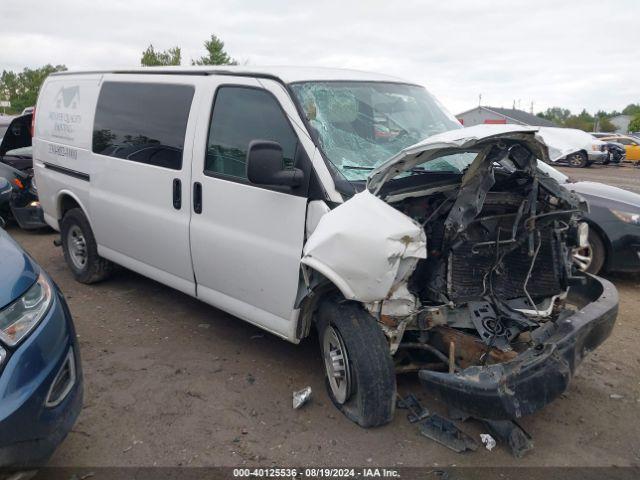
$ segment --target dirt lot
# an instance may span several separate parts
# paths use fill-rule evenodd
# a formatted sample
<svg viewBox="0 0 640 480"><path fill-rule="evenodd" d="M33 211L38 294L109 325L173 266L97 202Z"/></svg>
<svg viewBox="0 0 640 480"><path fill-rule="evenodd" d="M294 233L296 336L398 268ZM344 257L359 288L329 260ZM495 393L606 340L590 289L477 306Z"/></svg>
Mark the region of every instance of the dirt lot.
<svg viewBox="0 0 640 480"><path fill-rule="evenodd" d="M621 296L620 314L612 337L583 363L567 394L537 414L520 422L534 437L535 449L522 460L514 460L505 447L459 455L419 435L401 411L389 426L365 431L351 423L332 406L324 390L321 362L315 337L296 347L205 304L131 272L121 269L111 280L91 287L75 283L65 264L61 250L53 246L54 233L26 233L10 227L10 232L55 279L67 296L79 334L85 379L85 405L77 424L51 460L51 465L65 466L290 465L478 466L535 465L579 466L640 465L640 319L640 275L612 276ZM575 177L593 175L601 182L605 173L622 186L628 186L633 171L633 188L640 192L640 170L624 167L620 169L569 170ZM444 408L424 391L414 377L400 378L400 393L416 392L426 406L444 413ZM311 384L314 399L301 410L291 410L291 391ZM478 423L468 422L462 428L476 436L484 431Z"/></svg>
<svg viewBox="0 0 640 480"><path fill-rule="evenodd" d="M621 166L611 166L593 165L588 168L574 168L564 167L558 169L575 180L586 181L602 182L640 194L640 168L632 166L630 162L626 162Z"/></svg>

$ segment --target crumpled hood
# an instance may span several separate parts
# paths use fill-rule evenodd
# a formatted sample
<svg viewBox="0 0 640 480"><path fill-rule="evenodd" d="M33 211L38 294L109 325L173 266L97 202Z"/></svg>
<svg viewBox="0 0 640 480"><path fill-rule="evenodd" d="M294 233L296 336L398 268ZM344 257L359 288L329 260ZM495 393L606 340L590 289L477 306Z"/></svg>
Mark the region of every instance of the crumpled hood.
<svg viewBox="0 0 640 480"><path fill-rule="evenodd" d="M533 127L514 125L478 125L476 126L452 130L435 135L404 149L372 171L368 178L367 189L376 194L382 185L400 173L411 169L418 165L445 155L480 149L492 143L496 143L503 139L507 140L518 140L527 146L537 158L543 161L554 161L567 154L567 149L572 150L564 144L555 149L551 144L551 149L555 154L549 155L550 150L546 137L539 133L539 127ZM550 136L550 140L553 144L556 137ZM571 152L578 151L582 147L577 147Z"/></svg>

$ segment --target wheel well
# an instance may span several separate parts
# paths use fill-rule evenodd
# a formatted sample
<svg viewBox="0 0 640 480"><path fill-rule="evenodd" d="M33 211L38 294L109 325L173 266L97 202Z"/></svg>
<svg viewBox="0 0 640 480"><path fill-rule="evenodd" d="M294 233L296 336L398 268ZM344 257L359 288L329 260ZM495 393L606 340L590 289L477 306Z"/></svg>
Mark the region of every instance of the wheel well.
<svg viewBox="0 0 640 480"><path fill-rule="evenodd" d="M319 306L323 300L330 296L337 295L344 298L337 286L326 279L313 289L312 293L306 296L302 301L300 305L300 313L297 324L296 333L296 337L300 340L306 337L310 334L312 326L314 325L316 313Z"/></svg>
<svg viewBox="0 0 640 480"><path fill-rule="evenodd" d="M80 204L71 196L66 194L62 195L59 201L59 221L63 218L66 212L74 208L81 208Z"/></svg>

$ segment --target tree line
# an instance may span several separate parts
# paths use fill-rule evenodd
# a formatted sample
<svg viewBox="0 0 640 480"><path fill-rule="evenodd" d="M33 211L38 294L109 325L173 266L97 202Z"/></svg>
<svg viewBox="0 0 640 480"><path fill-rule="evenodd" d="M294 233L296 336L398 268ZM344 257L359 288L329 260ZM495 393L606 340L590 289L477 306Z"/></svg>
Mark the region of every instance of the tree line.
<svg viewBox="0 0 640 480"><path fill-rule="evenodd" d="M537 113L538 117L544 118L553 122L560 126L579 129L589 132L595 131L608 132L614 132L617 127L609 120L613 117L622 114L632 116L632 121L629 126L629 130L633 132L640 131L640 104L632 104L627 105L621 112L615 110L609 112L600 110L593 116L584 109L579 114L574 114L568 109L560 107L555 107L549 108L542 112Z"/></svg>
<svg viewBox="0 0 640 480"><path fill-rule="evenodd" d="M20 72L4 70L0 76L0 100L7 100L11 101L11 107L7 109L7 113L20 113L24 108L35 105L39 89L45 78L51 73L67 70L66 65L54 65L48 64L42 67L33 69L27 68ZM630 131L640 131L640 104L629 104L620 112L615 111L609 112L600 110L593 116L584 109L578 114L572 114L570 110L560 107L553 107L537 114L539 117L547 119L561 126L580 129L586 131L596 131L611 132L615 131L615 126L611 123L610 118L621 113L627 115L631 115L633 119L629 127ZM210 38L204 42L205 55L195 59L191 59L191 65L237 65L237 61L226 52L224 42L213 33ZM152 43L142 53L140 61L141 66L170 66L182 64L182 54L181 47L177 46L164 50L156 50Z"/></svg>
<svg viewBox="0 0 640 480"><path fill-rule="evenodd" d="M207 54L199 58L191 61L191 65L237 65L237 61L230 57L224 48L224 42L213 33L209 40L204 41L204 46ZM178 46L162 51L156 51L152 43L142 52L141 63L142 66L174 66L181 65L182 61L181 48Z"/></svg>

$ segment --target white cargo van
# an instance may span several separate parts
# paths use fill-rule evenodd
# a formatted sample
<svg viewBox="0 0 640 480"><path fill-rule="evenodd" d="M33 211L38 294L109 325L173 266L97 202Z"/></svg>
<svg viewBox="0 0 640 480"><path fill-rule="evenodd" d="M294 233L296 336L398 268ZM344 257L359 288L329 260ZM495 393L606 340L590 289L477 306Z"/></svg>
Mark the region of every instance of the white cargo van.
<svg viewBox="0 0 640 480"><path fill-rule="evenodd" d="M481 418L511 418L532 413L563 392L583 354L599 345L610 333L617 313L617 293L609 282L578 272L572 264L571 250L584 244L586 233L579 223L581 201L536 169L536 159L549 160L547 147L535 128L516 126L480 126L463 129L422 86L382 75L333 69L206 67L202 68L153 68L52 74L44 83L35 109L34 165L45 221L60 233L65 258L77 281L90 283L105 279L116 263L173 287L297 344L316 327L324 359L329 395L338 408L362 426L381 425L393 417L396 393L395 372L418 372L424 384L450 404Z"/></svg>

